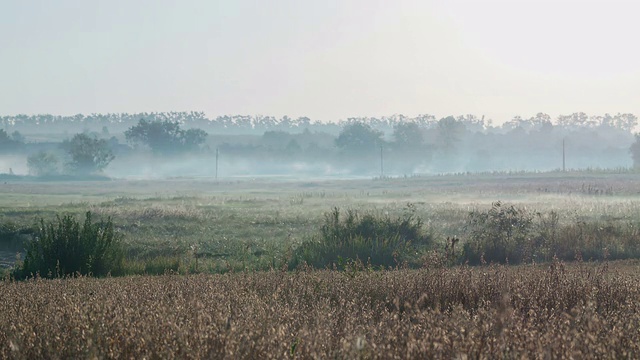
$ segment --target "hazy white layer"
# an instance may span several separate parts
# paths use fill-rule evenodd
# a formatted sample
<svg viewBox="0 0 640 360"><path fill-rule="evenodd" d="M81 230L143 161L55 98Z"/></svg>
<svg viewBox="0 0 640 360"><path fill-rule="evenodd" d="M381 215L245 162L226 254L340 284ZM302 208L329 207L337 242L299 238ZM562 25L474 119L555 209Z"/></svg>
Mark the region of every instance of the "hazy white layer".
<svg viewBox="0 0 640 360"><path fill-rule="evenodd" d="M639 1L494 1L352 0L303 1L297 0L252 1L244 0L214 1L204 0L18 1L0 0L0 114L47 113L59 114L188 110L205 111L208 115L235 114L304 115L323 120L335 120L352 116L431 113L437 116L468 113L487 116L500 123L517 114L527 117L541 111L555 115L580 111L589 113L626 112L640 113L640 49L637 45Z"/></svg>

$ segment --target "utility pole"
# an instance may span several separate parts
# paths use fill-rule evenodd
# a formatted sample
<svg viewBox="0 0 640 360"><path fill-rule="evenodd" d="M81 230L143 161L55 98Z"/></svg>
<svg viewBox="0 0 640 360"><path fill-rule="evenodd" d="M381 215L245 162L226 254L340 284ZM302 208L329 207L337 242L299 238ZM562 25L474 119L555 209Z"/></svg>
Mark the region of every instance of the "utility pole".
<svg viewBox="0 0 640 360"><path fill-rule="evenodd" d="M383 146L380 146L380 169L381 179L383 179L384 175L383 158Z"/></svg>
<svg viewBox="0 0 640 360"><path fill-rule="evenodd" d="M566 172L566 162L565 145L565 140L563 137L562 148L562 166L563 172Z"/></svg>
<svg viewBox="0 0 640 360"><path fill-rule="evenodd" d="M217 182L218 178L218 167L219 153L219 149L217 146L216 150L216 154L215 173L215 179Z"/></svg>

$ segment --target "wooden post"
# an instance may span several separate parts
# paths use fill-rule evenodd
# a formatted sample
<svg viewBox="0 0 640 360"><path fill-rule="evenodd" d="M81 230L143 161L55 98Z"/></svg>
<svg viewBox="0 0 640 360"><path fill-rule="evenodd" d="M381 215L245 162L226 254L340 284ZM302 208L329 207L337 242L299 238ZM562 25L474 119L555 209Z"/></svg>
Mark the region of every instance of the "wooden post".
<svg viewBox="0 0 640 360"><path fill-rule="evenodd" d="M562 148L562 166L563 172L566 172L566 160L565 149L565 140L563 137Z"/></svg>
<svg viewBox="0 0 640 360"><path fill-rule="evenodd" d="M383 158L383 146L381 146L380 149L380 163L381 179L383 179L384 175Z"/></svg>

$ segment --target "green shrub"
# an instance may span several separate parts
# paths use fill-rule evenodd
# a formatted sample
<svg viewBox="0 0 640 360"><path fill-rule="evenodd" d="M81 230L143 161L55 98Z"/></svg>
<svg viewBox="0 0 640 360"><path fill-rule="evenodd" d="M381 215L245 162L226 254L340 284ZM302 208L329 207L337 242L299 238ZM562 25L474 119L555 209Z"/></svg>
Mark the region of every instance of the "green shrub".
<svg viewBox="0 0 640 360"><path fill-rule="evenodd" d="M623 259L632 258L637 258L640 254L640 233L638 233L638 224L634 223L620 224L622 223L596 221L590 222L580 221L576 221L567 224L561 227L558 232L558 238L557 245L552 249L558 258L568 260L578 257L587 260Z"/></svg>
<svg viewBox="0 0 640 360"><path fill-rule="evenodd" d="M640 234L637 222L593 221L586 222L581 220L561 222L560 215L555 211L540 213L513 206L507 206L498 201L487 211L472 211L467 219L466 234L462 259L472 264L478 264L484 261L499 263L519 263L533 261L550 261L555 258L565 261L570 261L575 259L594 260L637 258L640 254Z"/></svg>
<svg viewBox="0 0 640 360"><path fill-rule="evenodd" d="M121 239L115 231L111 218L93 224L91 212L87 212L84 223L80 224L73 215L58 216L56 221L46 223L42 218L35 230L34 239L27 244L24 262L14 273L15 278L22 278L38 274L44 277L63 276L80 274L85 275L104 276L110 273L117 274L122 268L123 255Z"/></svg>
<svg viewBox="0 0 640 360"><path fill-rule="evenodd" d="M431 245L432 239L430 235L424 235L422 220L416 216L410 204L404 215L396 217L378 214L373 212L360 213L355 210L347 210L343 215L338 207L325 214L325 218L319 235L310 241L303 243L296 251L290 263L291 268L303 263L316 267L336 266L343 267L349 260L359 260L374 266L396 266L406 261L410 261L417 247L427 247Z"/></svg>
<svg viewBox="0 0 640 360"><path fill-rule="evenodd" d="M482 261L502 263L507 262L518 263L532 259L536 250L533 234L533 216L526 209L518 208L512 205L504 207L501 201L493 202L491 209L487 211L472 211L469 215L467 225L468 240L464 245L463 249L465 259L475 265Z"/></svg>

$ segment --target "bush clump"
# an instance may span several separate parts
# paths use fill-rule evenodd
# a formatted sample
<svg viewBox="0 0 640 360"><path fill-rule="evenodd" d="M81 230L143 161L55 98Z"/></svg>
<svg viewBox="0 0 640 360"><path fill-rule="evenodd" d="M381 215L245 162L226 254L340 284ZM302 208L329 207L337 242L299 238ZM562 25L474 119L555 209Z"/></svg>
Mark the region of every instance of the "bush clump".
<svg viewBox="0 0 640 360"><path fill-rule="evenodd" d="M347 262L359 260L372 266L379 266L384 267L395 266L411 260L411 256L418 247L429 247L432 242L432 236L424 233L422 220L415 215L414 209L410 204L404 214L397 217L370 212L361 213L356 210L348 210L343 213L338 207L325 214L324 223L321 227L319 236L310 241L303 243L297 250L290 264L292 268L303 263L320 268L331 266L343 267Z"/></svg>
<svg viewBox="0 0 640 360"><path fill-rule="evenodd" d="M87 212L83 225L73 215L58 216L54 222L46 222L41 218L35 230L33 239L27 243L24 263L14 271L15 278L23 278L38 274L44 277L59 277L78 274L83 275L104 276L110 274L116 274L122 269L123 255L121 239L115 231L111 219L94 223L91 212Z"/></svg>
<svg viewBox="0 0 640 360"><path fill-rule="evenodd" d="M532 242L533 218L532 214L525 209L516 207L512 205L507 206L498 201L493 203L491 209L485 212L473 211L469 214L467 225L467 231L469 235L469 240L464 246L464 255L470 263L477 264L482 261L503 263L507 262L516 263L525 262L531 259L536 248Z"/></svg>
<svg viewBox="0 0 640 360"><path fill-rule="evenodd" d="M513 264L542 261L550 261L555 258L565 261L570 261L575 259L594 260L637 258L640 253L640 235L637 222L616 223L612 221L596 221L586 222L582 220L568 219L563 221L557 211L542 213L511 205L498 201L493 203L491 208L485 211L475 210L469 213L465 230L466 236L462 255L459 259L475 265L485 262L490 263L509 263Z"/></svg>

